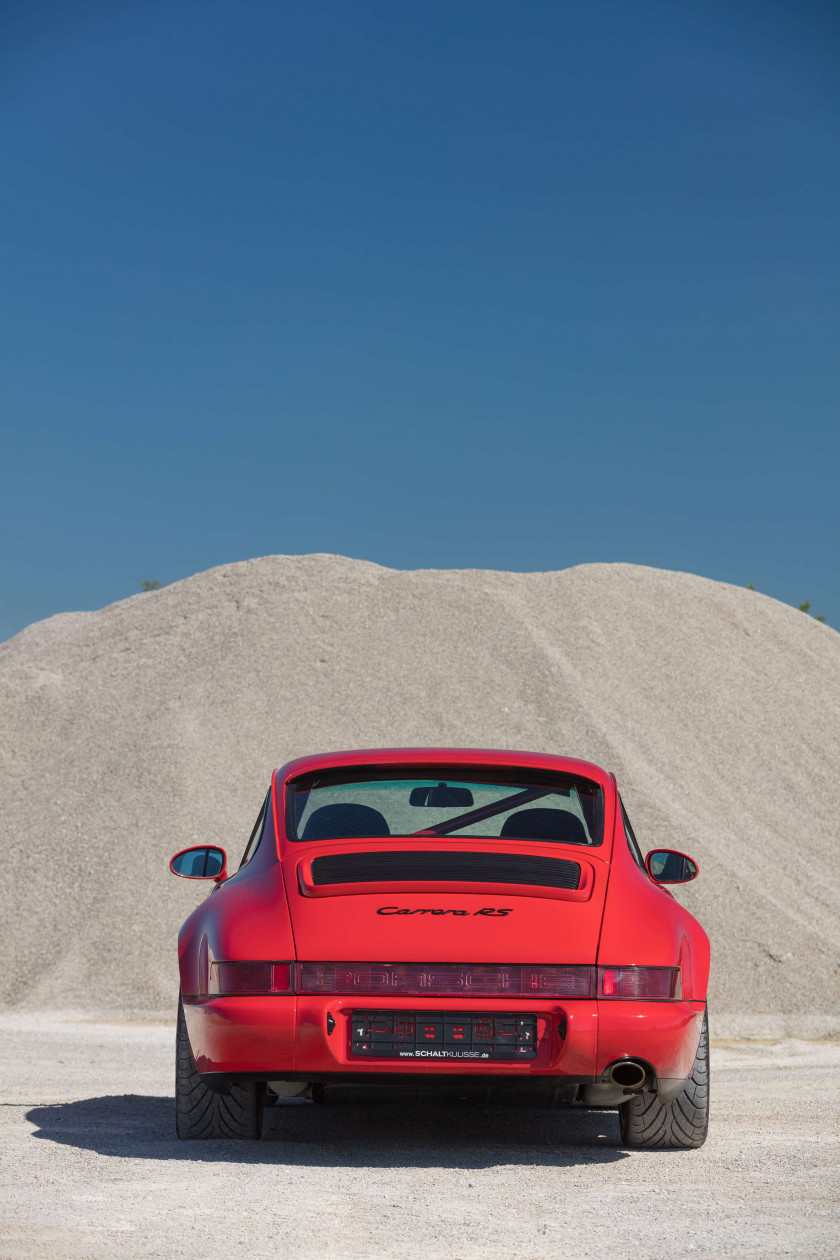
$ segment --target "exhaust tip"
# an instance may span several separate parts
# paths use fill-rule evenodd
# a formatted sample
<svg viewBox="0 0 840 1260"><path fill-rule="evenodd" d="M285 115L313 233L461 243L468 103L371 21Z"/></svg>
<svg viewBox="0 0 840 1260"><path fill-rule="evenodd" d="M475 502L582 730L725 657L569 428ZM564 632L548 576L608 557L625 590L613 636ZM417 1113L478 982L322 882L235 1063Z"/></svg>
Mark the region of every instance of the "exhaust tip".
<svg viewBox="0 0 840 1260"><path fill-rule="evenodd" d="M626 1090L632 1090L641 1089L647 1077L646 1068L639 1062L627 1059L614 1064L609 1070L609 1080L614 1084Z"/></svg>

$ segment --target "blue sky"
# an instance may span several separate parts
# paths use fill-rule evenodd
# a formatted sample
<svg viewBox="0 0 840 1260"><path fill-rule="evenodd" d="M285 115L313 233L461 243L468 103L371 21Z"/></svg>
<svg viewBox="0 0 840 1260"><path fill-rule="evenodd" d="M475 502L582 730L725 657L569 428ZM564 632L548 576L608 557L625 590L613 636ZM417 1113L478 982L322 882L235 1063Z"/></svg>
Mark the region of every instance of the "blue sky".
<svg viewBox="0 0 840 1260"><path fill-rule="evenodd" d="M229 0L6 2L0 11L0 136L4 177L0 209L0 638L59 610L96 607L135 592L144 577L170 582L214 565L268 553L336 552L393 566L549 569L616 559L695 572L812 605L840 627L838 357L840 283L840 8L831 2L603 0L547 3Z"/></svg>

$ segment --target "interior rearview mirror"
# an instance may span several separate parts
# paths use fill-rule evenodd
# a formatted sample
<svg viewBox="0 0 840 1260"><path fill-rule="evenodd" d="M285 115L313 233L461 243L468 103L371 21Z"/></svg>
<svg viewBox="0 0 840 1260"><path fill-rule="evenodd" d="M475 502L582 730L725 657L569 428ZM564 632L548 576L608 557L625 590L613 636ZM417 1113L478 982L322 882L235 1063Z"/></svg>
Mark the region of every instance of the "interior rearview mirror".
<svg viewBox="0 0 840 1260"><path fill-rule="evenodd" d="M677 851L663 849L650 851L644 861L650 877L658 884L675 884L687 882L694 879L698 873L697 863L689 857Z"/></svg>
<svg viewBox="0 0 840 1260"><path fill-rule="evenodd" d="M448 786L445 782L441 782L435 787L418 787L412 790L409 797L409 805L417 807L456 808L468 807L474 805L474 798L470 789L462 787Z"/></svg>
<svg viewBox="0 0 840 1260"><path fill-rule="evenodd" d="M178 852L170 861L170 870L180 877L192 879L213 879L218 882L227 878L226 853L221 847L211 845L209 846L194 846Z"/></svg>

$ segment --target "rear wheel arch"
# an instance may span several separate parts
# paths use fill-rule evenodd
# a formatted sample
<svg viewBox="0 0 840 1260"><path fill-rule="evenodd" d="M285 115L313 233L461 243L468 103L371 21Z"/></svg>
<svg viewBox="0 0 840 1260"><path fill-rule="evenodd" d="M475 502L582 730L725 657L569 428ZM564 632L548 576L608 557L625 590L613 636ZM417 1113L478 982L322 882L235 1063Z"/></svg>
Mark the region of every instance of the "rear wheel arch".
<svg viewBox="0 0 840 1260"><path fill-rule="evenodd" d="M676 1096L665 1102L655 1093L643 1091L619 1106L619 1113L622 1144L630 1147L644 1149L696 1149L704 1144L708 1131L709 1109L709 1045L707 1016L704 1016L700 1039L691 1075Z"/></svg>
<svg viewBox="0 0 840 1260"><path fill-rule="evenodd" d="M184 1140L207 1139L258 1139L261 1135L266 1088L263 1082L233 1081L227 1089L211 1088L196 1070L188 1036L182 1000L179 996L176 1042L175 1115L177 1136Z"/></svg>

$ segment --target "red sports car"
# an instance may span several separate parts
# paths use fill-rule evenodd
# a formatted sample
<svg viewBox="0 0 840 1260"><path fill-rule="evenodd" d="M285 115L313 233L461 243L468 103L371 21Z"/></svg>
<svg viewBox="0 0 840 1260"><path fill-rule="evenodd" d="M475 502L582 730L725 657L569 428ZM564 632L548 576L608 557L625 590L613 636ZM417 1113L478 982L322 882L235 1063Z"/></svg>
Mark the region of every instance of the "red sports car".
<svg viewBox="0 0 840 1260"><path fill-rule="evenodd" d="M183 849L170 862L174 874L216 883L211 895L188 917L179 935L181 993L177 1039L176 1122L180 1138L260 1137L264 1104L280 1097L355 1099L383 1091L471 1097L513 1096L527 1103L619 1108L621 1139L627 1146L692 1148L703 1144L708 1124L707 935L664 886L694 879L698 865L682 853L657 849L643 858L611 774L588 762L550 755L463 749L393 749L344 752L301 758L275 772L238 870L229 875L224 850L211 845Z"/></svg>

